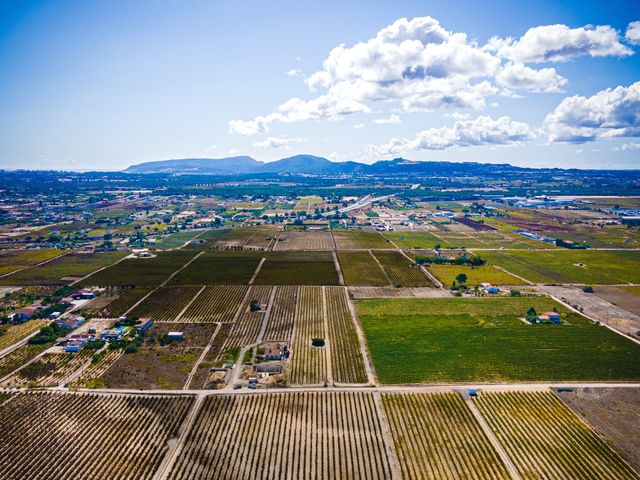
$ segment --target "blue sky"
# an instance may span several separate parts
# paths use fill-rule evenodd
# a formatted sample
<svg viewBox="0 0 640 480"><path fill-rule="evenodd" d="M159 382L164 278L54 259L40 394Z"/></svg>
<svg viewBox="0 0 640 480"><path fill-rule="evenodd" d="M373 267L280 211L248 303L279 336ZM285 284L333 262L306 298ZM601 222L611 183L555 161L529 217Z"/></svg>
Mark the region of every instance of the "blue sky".
<svg viewBox="0 0 640 480"><path fill-rule="evenodd" d="M246 153L264 161L309 152L338 160L372 161L399 156L414 159L510 163L518 165L593 168L640 168L640 83L640 23L640 8L635 1L549 1L527 2L501 1L287 2L283 1L207 2L152 1L102 2L78 1L50 2L4 0L0 5L0 168L116 170L138 162L181 157L221 157Z"/></svg>

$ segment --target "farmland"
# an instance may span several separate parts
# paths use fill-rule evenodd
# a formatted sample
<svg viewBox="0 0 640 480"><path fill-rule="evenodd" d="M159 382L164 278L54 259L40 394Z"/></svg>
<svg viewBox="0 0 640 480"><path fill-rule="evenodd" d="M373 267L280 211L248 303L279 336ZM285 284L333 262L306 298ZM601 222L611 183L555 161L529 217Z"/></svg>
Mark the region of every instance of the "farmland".
<svg viewBox="0 0 640 480"><path fill-rule="evenodd" d="M403 287L411 287L432 286L432 283L425 273L410 260L399 251L375 251L373 254L383 269L385 274L390 280L392 285Z"/></svg>
<svg viewBox="0 0 640 480"><path fill-rule="evenodd" d="M516 298L485 298L360 300L356 304L379 379L383 383L543 381L548 380L640 380L640 346L568 310L547 297L520 297ZM564 325L529 325L520 320L532 305L538 311L547 311L556 306L562 317Z"/></svg>
<svg viewBox="0 0 640 480"><path fill-rule="evenodd" d="M142 287L147 286L154 287L159 285L196 255L195 252L175 250L167 252L161 252L151 258L128 258L111 267L96 273L82 282L84 285L99 286L133 286Z"/></svg>
<svg viewBox="0 0 640 480"><path fill-rule="evenodd" d="M326 306L332 370L334 382L344 384L358 384L367 383L367 377L364 364L364 360L360 351L359 341L348 305L347 295L345 287L325 287L324 291Z"/></svg>
<svg viewBox="0 0 640 480"><path fill-rule="evenodd" d="M313 250L318 251L334 249L334 243L331 233L326 231L287 231L280 234L277 241L274 246L274 250L290 251L293 250Z"/></svg>
<svg viewBox="0 0 640 480"><path fill-rule="evenodd" d="M514 463L519 473L525 478L581 478L586 477L600 479L638 479L637 475L606 443L551 392L516 392L494 393L483 393L474 401Z"/></svg>
<svg viewBox="0 0 640 480"><path fill-rule="evenodd" d="M225 343L224 350L228 349L238 347L255 343L258 339L258 335L261 329L265 314L266 308L256 311L250 311L250 302L254 301L263 306L267 306L274 287L266 286L251 286L247 298L247 303L242 305L241 312L238 318L231 328L229 335Z"/></svg>
<svg viewBox="0 0 640 480"><path fill-rule="evenodd" d="M32 266L51 259L65 252L58 250L33 250L29 251L17 250L4 250L0 259L0 275L5 275L20 269Z"/></svg>
<svg viewBox="0 0 640 480"><path fill-rule="evenodd" d="M42 353L47 347L47 345L24 345L14 350L0 358L0 378L4 378Z"/></svg>
<svg viewBox="0 0 640 480"><path fill-rule="evenodd" d="M101 318L118 318L122 315L145 296L152 291L150 288L136 288L118 288L109 292L110 296L112 299L106 306L95 312L93 316Z"/></svg>
<svg viewBox="0 0 640 480"><path fill-rule="evenodd" d="M34 320L21 324L2 328L2 334L0 337L0 351L2 351L27 337L49 323L49 321L45 319L41 319L37 320Z"/></svg>
<svg viewBox="0 0 640 480"><path fill-rule="evenodd" d="M291 384L323 384L326 380L327 373L326 356L326 349L322 347L315 347L311 345L312 338L326 338L323 315L324 307L323 293L321 288L313 287L300 287L297 320L294 326L292 351L294 352L291 363L289 377Z"/></svg>
<svg viewBox="0 0 640 480"><path fill-rule="evenodd" d="M377 286L390 285L391 281L376 260L376 259L370 251L360 251L356 252L340 252L338 254L346 285L368 285Z"/></svg>
<svg viewBox="0 0 640 480"><path fill-rule="evenodd" d="M0 406L0 414L4 420L0 426L0 477L7 479L22 479L29 478L52 479L60 478L97 479L126 478L139 479L150 478L159 467L164 454L168 449L167 441L175 436L193 400L186 396L180 397L101 395L52 393L15 394L12 399ZM47 456L43 458L42 449L47 451Z"/></svg>
<svg viewBox="0 0 640 480"><path fill-rule="evenodd" d="M418 249L427 248L432 248L437 245L441 245L445 249L449 244L438 236L430 232L386 232L382 235L391 242L392 242L396 248Z"/></svg>
<svg viewBox="0 0 640 480"><path fill-rule="evenodd" d="M476 420L472 415L461 396L453 392L429 394L383 394L382 399L391 427L392 434L396 448L403 478L412 479L444 479L448 478L505 479L511 478L503 464Z"/></svg>
<svg viewBox="0 0 640 480"><path fill-rule="evenodd" d="M91 351L85 350L75 354L57 353L46 353L2 383L4 387L23 387L32 385L36 386L50 387L57 386L64 383L66 379L85 364L91 359Z"/></svg>
<svg viewBox="0 0 640 480"><path fill-rule="evenodd" d="M248 284L261 260L260 252L243 252L239 251L227 252L210 251L202 254L181 271L169 282L173 285L185 285Z"/></svg>
<svg viewBox="0 0 640 480"><path fill-rule="evenodd" d="M374 249L396 248L389 240L384 238L379 232L370 232L359 230L355 230L343 231L337 230L332 233L338 249L343 250Z"/></svg>
<svg viewBox="0 0 640 480"><path fill-rule="evenodd" d="M489 283L495 285L522 285L526 283L523 280L492 266L484 266L474 267L459 265L432 265L424 266L446 286L451 286L458 274L465 274L467 278L466 284L470 286L475 286L484 283Z"/></svg>
<svg viewBox="0 0 640 480"><path fill-rule="evenodd" d="M290 341L293 331L298 301L299 290L299 286L277 286L271 313L265 334L264 341Z"/></svg>
<svg viewBox="0 0 640 480"><path fill-rule="evenodd" d="M238 285L225 286L221 285L208 286L199 294L180 319L181 322L198 323L227 322L232 321L234 316L240 305L247 291L247 287Z"/></svg>
<svg viewBox="0 0 640 480"><path fill-rule="evenodd" d="M262 266L254 283L265 285L338 285L338 276L331 252L271 252Z"/></svg>
<svg viewBox="0 0 640 480"><path fill-rule="evenodd" d="M160 322L165 321L170 322L174 320L201 289L200 287L192 286L185 286L183 287L162 287L154 291L130 312L130 316L142 318L147 317L151 317Z"/></svg>
<svg viewBox="0 0 640 480"><path fill-rule="evenodd" d="M391 470L372 393L325 393L280 394L252 396L236 395L213 396L206 398L195 422L195 428L190 432L169 476L173 480L196 478L204 479L281 478L285 479L312 478L390 478ZM229 457L228 451L242 452Z"/></svg>
<svg viewBox="0 0 640 480"><path fill-rule="evenodd" d="M0 278L0 284L5 285L33 285L52 286L68 284L85 276L101 268L116 262L126 255L121 252L106 252L97 254L79 254L71 253L52 260L40 266L25 269L16 272L8 276Z"/></svg>
<svg viewBox="0 0 640 480"><path fill-rule="evenodd" d="M595 284L640 283L640 251L587 251L553 250L554 251L517 252L511 251L507 252L493 251L482 252L482 257L486 259L488 263L500 266L513 273L536 283L560 284L564 283Z"/></svg>

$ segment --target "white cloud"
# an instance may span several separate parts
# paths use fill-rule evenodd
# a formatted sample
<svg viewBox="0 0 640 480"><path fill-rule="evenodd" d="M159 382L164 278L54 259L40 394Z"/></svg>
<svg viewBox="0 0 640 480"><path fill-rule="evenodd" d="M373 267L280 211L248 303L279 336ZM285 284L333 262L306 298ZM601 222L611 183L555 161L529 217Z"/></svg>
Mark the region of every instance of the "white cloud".
<svg viewBox="0 0 640 480"><path fill-rule="evenodd" d="M623 151L627 151L640 150L640 143L634 143L636 142L632 143L628 143L624 144L619 148Z"/></svg>
<svg viewBox="0 0 640 480"><path fill-rule="evenodd" d="M304 138L288 137L269 137L263 141L254 143L255 147L266 149L285 149L289 148L293 144L302 143L308 140Z"/></svg>
<svg viewBox="0 0 640 480"><path fill-rule="evenodd" d="M566 97L545 119L544 124L550 141L555 142L581 143L594 140L598 138L625 137L640 137L640 82L636 82L629 87L619 86L613 89L603 90L590 97L576 96Z"/></svg>
<svg viewBox="0 0 640 480"><path fill-rule="evenodd" d="M359 123L355 125L354 126L355 129L360 129L365 127L365 124L363 123Z"/></svg>
<svg viewBox="0 0 640 480"><path fill-rule="evenodd" d="M285 72L287 76L292 77L300 77L304 78L304 75L302 71L298 69L291 69L286 72Z"/></svg>
<svg viewBox="0 0 640 480"><path fill-rule="evenodd" d="M626 32L625 37L628 42L634 45L640 45L640 21L629 22Z"/></svg>
<svg viewBox="0 0 640 480"><path fill-rule="evenodd" d="M373 103L392 103L404 112L428 112L440 109L486 109L488 96L500 95L516 99L523 91L559 92L568 81L553 68L534 69L524 64L533 62L564 61L581 55L602 56L626 56L634 52L619 42L620 33L610 26L588 26L572 29L564 25L553 25L531 28L518 40L493 37L485 46L469 39L466 33L448 31L433 17L419 17L414 19L401 18L368 39L349 46L342 44L331 50L319 70L306 78L305 82L311 92L320 92L312 99L293 98L275 108L273 112L247 121L237 120L230 122L230 132L249 135L266 131L270 123L315 120L337 120L354 113L371 113ZM288 74L294 76L300 72L293 68Z"/></svg>
<svg viewBox="0 0 640 480"><path fill-rule="evenodd" d="M496 80L497 84L505 88L513 90L517 89L549 93L562 91L562 87L567 83L567 79L558 74L554 68L533 69L521 63L509 63L496 75Z"/></svg>
<svg viewBox="0 0 640 480"><path fill-rule="evenodd" d="M519 39L508 38L504 39L495 37L490 40L485 47L486 51L494 52L500 57L516 62L528 63L551 62L563 62L576 57L588 55L593 57L612 56L621 57L633 54L632 50L620 43L620 36L618 31L612 27L607 25L570 28L565 25L557 24L531 28Z"/></svg>
<svg viewBox="0 0 640 480"><path fill-rule="evenodd" d="M505 116L494 119L488 116L480 116L475 119L456 121L452 127L433 128L421 131L412 139L400 139L394 138L387 144L376 146L370 146L370 152L380 155L387 155L413 151L428 150L441 150L453 147L463 147L485 145L509 145L518 144L533 138L533 134L529 126L525 123L513 121L509 117Z"/></svg>
<svg viewBox="0 0 640 480"><path fill-rule="evenodd" d="M397 114L392 114L387 118L381 118L373 120L374 125L375 124L381 125L388 124L398 124L402 123L401 119L400 118Z"/></svg>

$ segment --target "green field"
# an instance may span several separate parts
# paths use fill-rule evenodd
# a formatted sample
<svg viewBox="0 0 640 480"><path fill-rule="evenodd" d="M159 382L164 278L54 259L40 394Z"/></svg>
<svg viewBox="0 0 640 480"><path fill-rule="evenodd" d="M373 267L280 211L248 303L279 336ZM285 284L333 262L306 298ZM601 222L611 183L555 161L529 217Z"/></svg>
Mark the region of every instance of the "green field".
<svg viewBox="0 0 640 480"><path fill-rule="evenodd" d="M32 266L60 255L65 252L59 250L3 250L0 259L0 276L22 268Z"/></svg>
<svg viewBox="0 0 640 480"><path fill-rule="evenodd" d="M338 285L338 276L331 252L268 252L267 259L264 263L254 283L265 285Z"/></svg>
<svg viewBox="0 0 640 480"><path fill-rule="evenodd" d="M436 236L432 233L428 232L384 232L384 237L392 241L396 245L401 248L417 249L428 248L432 248L437 245L439 245L444 248L448 248L449 244Z"/></svg>
<svg viewBox="0 0 640 480"><path fill-rule="evenodd" d="M434 264L426 266L427 270L433 274L446 286L451 286L457 275L462 273L466 274L468 278L466 284L469 286L476 286L482 283L490 283L496 285L519 285L526 284L522 280L498 269L492 266L483 266L475 267L460 265L439 265Z"/></svg>
<svg viewBox="0 0 640 480"><path fill-rule="evenodd" d="M196 252L176 250L173 251L157 253L155 257L147 258L129 258L109 268L96 273L83 282L84 285L111 286L131 285L134 286L158 286L163 282L174 272L196 255Z"/></svg>
<svg viewBox="0 0 640 480"><path fill-rule="evenodd" d="M382 300L363 300L356 303L378 377L382 383L394 384L407 383L541 381L627 381L640 379L640 346L604 327L599 327L577 314L570 312L547 297L519 297L513 298L392 299ZM565 325L528 325L520 319L532 305L539 313L557 307Z"/></svg>
<svg viewBox="0 0 640 480"><path fill-rule="evenodd" d="M37 285L48 286L63 285L71 282L89 274L94 271L114 263L126 255L124 252L104 252L106 253L88 254L76 254L72 253L55 259L41 266L25 269L3 278L0 278L0 285Z"/></svg>
<svg viewBox="0 0 640 480"><path fill-rule="evenodd" d="M364 285L379 286L390 285L391 281L378 264L375 259L369 251L355 251L347 252L341 251L338 255L342 271L346 285Z"/></svg>
<svg viewBox="0 0 640 480"><path fill-rule="evenodd" d="M536 283L544 283L557 284L564 283L597 284L640 283L640 251L608 251L555 249L551 251L482 251L481 256L491 264L500 266L511 272Z"/></svg>
<svg viewBox="0 0 640 480"><path fill-rule="evenodd" d="M241 251L210 251L202 254L187 267L176 275L170 283L174 285L201 285L224 284L247 284L253 275L262 257L261 252Z"/></svg>
<svg viewBox="0 0 640 480"><path fill-rule="evenodd" d="M193 230L191 231L187 231L171 234L161 239L156 245L157 249L172 249L179 248L187 242L196 236L203 233L202 231Z"/></svg>
<svg viewBox="0 0 640 480"><path fill-rule="evenodd" d="M332 233L335 239L338 249L342 250L357 249L378 249L395 248L393 244L382 236L379 232L370 232L359 230L348 230L344 231L334 230Z"/></svg>

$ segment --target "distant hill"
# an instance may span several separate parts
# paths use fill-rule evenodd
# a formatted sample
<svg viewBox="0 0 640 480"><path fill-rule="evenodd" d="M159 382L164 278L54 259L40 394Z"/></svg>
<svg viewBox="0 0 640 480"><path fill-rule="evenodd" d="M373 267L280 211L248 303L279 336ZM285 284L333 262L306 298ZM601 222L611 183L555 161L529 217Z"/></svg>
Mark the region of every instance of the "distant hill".
<svg viewBox="0 0 640 480"><path fill-rule="evenodd" d="M238 174L249 173L265 164L247 156L236 156L232 157L214 159L198 158L166 160L147 162L131 166L124 170L125 173L187 173L210 174Z"/></svg>
<svg viewBox="0 0 640 480"><path fill-rule="evenodd" d="M178 159L147 162L131 166L123 172L128 173L146 174L157 173L233 175L242 174L322 174L333 175L358 173L363 174L392 176L397 175L423 174L446 175L489 175L519 173L533 169L520 168L505 164L488 164L468 162L461 163L432 161L414 161L401 158L390 160L382 160L370 165L351 161L347 162L333 162L325 158L306 154L302 154L270 162L262 162L247 156L242 156L214 159Z"/></svg>

